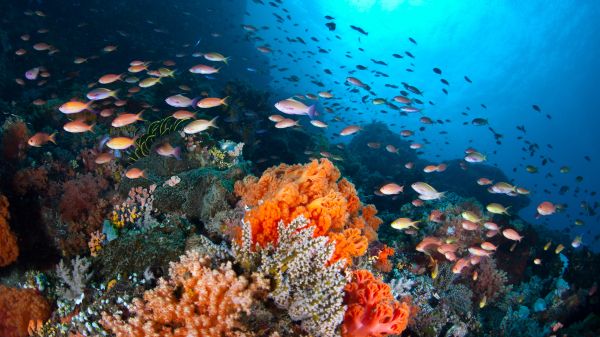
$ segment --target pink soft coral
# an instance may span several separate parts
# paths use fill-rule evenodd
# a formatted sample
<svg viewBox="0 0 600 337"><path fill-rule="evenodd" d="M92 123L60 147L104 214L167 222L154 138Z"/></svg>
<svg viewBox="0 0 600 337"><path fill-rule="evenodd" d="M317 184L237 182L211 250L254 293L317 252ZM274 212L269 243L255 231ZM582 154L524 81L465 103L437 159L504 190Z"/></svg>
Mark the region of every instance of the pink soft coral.
<svg viewBox="0 0 600 337"><path fill-rule="evenodd" d="M135 299L129 309L130 317L125 321L118 315L104 314L100 324L120 337L179 337L200 336L211 337L234 336L245 336L245 330L239 319L241 313L250 314L250 308L255 298L268 289L268 281L258 274L253 275L251 280L237 275L232 269L231 263L224 264L218 269L210 269L210 259L200 257L199 253L192 251L181 257L181 262L172 263L169 272L170 280L160 279L157 287L145 293L143 299Z"/></svg>
<svg viewBox="0 0 600 337"><path fill-rule="evenodd" d="M348 306L342 327L342 337L381 337L393 334L400 334L406 329L410 312L410 308L408 303L395 301L388 285L377 279L368 270L358 270L353 272L353 280L345 287L345 302Z"/></svg>

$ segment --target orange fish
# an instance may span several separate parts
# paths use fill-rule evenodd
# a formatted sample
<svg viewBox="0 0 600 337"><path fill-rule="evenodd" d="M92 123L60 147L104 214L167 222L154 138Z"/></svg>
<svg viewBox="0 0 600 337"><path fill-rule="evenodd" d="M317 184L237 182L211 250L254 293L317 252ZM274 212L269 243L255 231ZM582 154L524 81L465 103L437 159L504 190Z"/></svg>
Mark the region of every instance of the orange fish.
<svg viewBox="0 0 600 337"><path fill-rule="evenodd" d="M63 127L64 130L71 133L81 133L93 131L94 124L90 125L87 124L82 120L78 120L80 119L66 123Z"/></svg>
<svg viewBox="0 0 600 337"><path fill-rule="evenodd" d="M138 168L130 168L132 169L127 170L125 174L125 175L127 178L132 179L145 178L145 171Z"/></svg>
<svg viewBox="0 0 600 337"><path fill-rule="evenodd" d="M124 150L134 145L136 139L132 139L127 137L114 137L116 138L112 138L105 144L110 148L116 150Z"/></svg>
<svg viewBox="0 0 600 337"><path fill-rule="evenodd" d="M172 116L176 119L183 120L192 119L190 118L195 118L195 113L185 110L179 110L175 112L174 112Z"/></svg>
<svg viewBox="0 0 600 337"><path fill-rule="evenodd" d="M355 125L352 125L345 127L340 133L341 136L346 136L351 135L361 130L362 129L358 126Z"/></svg>
<svg viewBox="0 0 600 337"><path fill-rule="evenodd" d="M490 185L494 182L493 181L487 178L482 177L477 180L477 184L481 186Z"/></svg>
<svg viewBox="0 0 600 337"><path fill-rule="evenodd" d="M49 142L56 144L55 135L56 137L56 132L50 135L46 133L40 132L39 132L30 137L27 144L33 147L40 147Z"/></svg>
<svg viewBox="0 0 600 337"><path fill-rule="evenodd" d="M227 106L227 102L225 101L229 98L227 97L223 98L219 98L209 97L210 98L205 98L197 102L197 107L202 108L211 108L223 105Z"/></svg>
<svg viewBox="0 0 600 337"><path fill-rule="evenodd" d="M78 113L85 110L89 110L90 107L93 102L93 101L86 103L78 101L70 101L61 105L59 108L60 111L65 114L71 114Z"/></svg>
<svg viewBox="0 0 600 337"><path fill-rule="evenodd" d="M508 239L510 240L517 241L521 241L523 237L517 232L513 229L511 229L510 228L502 231L503 236Z"/></svg>
<svg viewBox="0 0 600 337"><path fill-rule="evenodd" d="M538 205L537 210L538 214L544 216L553 214L556 210L556 206L552 203L547 201L544 201Z"/></svg>
<svg viewBox="0 0 600 337"><path fill-rule="evenodd" d="M114 127L121 127L129 125L134 123L138 121L143 121L142 116L143 110L136 114L128 113L124 113L118 116L112 121L111 125Z"/></svg>
<svg viewBox="0 0 600 337"><path fill-rule="evenodd" d="M105 164L109 162L114 158L112 154L110 153L101 153L95 158L94 162L99 165Z"/></svg>
<svg viewBox="0 0 600 337"><path fill-rule="evenodd" d="M296 121L292 119L286 118L283 119L275 124L275 127L278 128L287 128L295 126L299 126L299 121Z"/></svg>
<svg viewBox="0 0 600 337"><path fill-rule="evenodd" d="M388 183L380 188L379 190L382 194L387 195L394 195L403 192L403 186L399 185L395 183Z"/></svg>
<svg viewBox="0 0 600 337"><path fill-rule="evenodd" d="M106 74L99 78L98 82L101 84L109 84L118 81L122 80L122 78L123 74Z"/></svg>

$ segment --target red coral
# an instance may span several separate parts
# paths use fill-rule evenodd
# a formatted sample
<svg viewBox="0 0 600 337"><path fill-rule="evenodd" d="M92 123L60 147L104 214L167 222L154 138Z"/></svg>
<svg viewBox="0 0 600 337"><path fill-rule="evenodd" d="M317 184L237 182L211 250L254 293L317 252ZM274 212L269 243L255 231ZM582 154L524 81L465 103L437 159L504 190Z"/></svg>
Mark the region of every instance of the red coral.
<svg viewBox="0 0 600 337"><path fill-rule="evenodd" d="M12 120L7 120L3 126L2 149L2 156L8 161L20 161L26 158L26 151L28 146L27 142L29 137L29 131L25 122L19 119L14 119Z"/></svg>
<svg viewBox="0 0 600 337"><path fill-rule="evenodd" d="M315 227L315 236L327 236L338 243L331 263L344 258L349 265L352 258L364 254L369 241L376 238L376 232L381 220L375 216L377 210L372 206L362 206L353 184L341 177L339 170L326 158L320 161L315 160L305 165L281 165L267 169L260 178L249 176L235 183L235 193L242 198L242 202L252 208L245 216L245 220L250 222L252 229L252 242L260 246L265 246L270 243L277 244L277 224L281 221L289 223L301 214ZM347 231L351 228L356 230Z"/></svg>
<svg viewBox="0 0 600 337"><path fill-rule="evenodd" d="M28 328L31 321L36 322L44 322L50 317L51 311L50 306L44 297L35 290L31 289L21 289L11 288L0 285L0 336L5 337L23 337L28 336Z"/></svg>
<svg viewBox="0 0 600 337"><path fill-rule="evenodd" d="M19 254L19 251L15 235L11 231L8 224L8 219L9 215L8 208L9 204L7 198L1 195L0 196L0 267L6 266L14 262L17 258Z"/></svg>
<svg viewBox="0 0 600 337"><path fill-rule="evenodd" d="M94 232L100 229L103 221L110 205L108 201L102 197L103 192L109 187L109 183L106 179L89 174L77 176L75 179L67 181L63 185L63 192L59 204L59 209L62 221L66 223L68 228L65 234L59 238L59 244L64 253L68 255L72 255L79 254L86 250L88 237Z"/></svg>
<svg viewBox="0 0 600 337"><path fill-rule="evenodd" d="M389 286L380 280L376 279L368 270L358 270L353 272L353 278L352 282L348 283L345 288L345 302L348 306L342 327L342 337L380 337L392 334L400 334L406 329L410 313L410 306L405 302L401 302L395 301Z"/></svg>
<svg viewBox="0 0 600 337"><path fill-rule="evenodd" d="M387 273L391 271L393 267L388 258L394 254L395 250L392 248L386 245L384 245L384 246L379 252L377 255L377 259L374 266L379 270L383 272Z"/></svg>
<svg viewBox="0 0 600 337"><path fill-rule="evenodd" d="M16 193L22 196L23 195L30 191L41 192L47 190L48 182L48 172L45 167L41 167L35 168L29 167L24 169L17 171L13 179L13 186Z"/></svg>
<svg viewBox="0 0 600 337"><path fill-rule="evenodd" d="M190 251L182 257L180 262L172 263L169 270L170 280L161 279L155 289L145 292L143 300L135 299L130 307L130 315L126 321L119 315L114 315L103 312L101 323L107 330L111 330L118 337L146 337L150 336L173 337L198 336L214 337L231 336L247 336L244 332L245 328L239 319L242 312L249 314L253 302L268 290L268 281L258 274L253 275L251 281L243 276L237 276L230 263L224 264L218 269L211 269L209 259L200 257L198 252Z"/></svg>

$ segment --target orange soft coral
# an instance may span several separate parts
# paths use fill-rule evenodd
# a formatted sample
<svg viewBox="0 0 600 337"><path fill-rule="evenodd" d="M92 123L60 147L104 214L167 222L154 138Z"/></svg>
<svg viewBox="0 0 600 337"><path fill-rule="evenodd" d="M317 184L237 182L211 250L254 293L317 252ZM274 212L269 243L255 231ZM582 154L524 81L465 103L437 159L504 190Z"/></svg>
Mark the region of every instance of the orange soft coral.
<svg viewBox="0 0 600 337"><path fill-rule="evenodd" d="M391 255L392 257L395 252L396 251L394 249L386 245L384 245L384 246L379 252L377 256L377 259L374 266L380 271L387 273L389 273L392 269L392 265L388 259Z"/></svg>
<svg viewBox="0 0 600 337"><path fill-rule="evenodd" d="M364 255L368 242L376 238L376 231L381 221L375 216L376 210L373 206L362 206L353 184L341 177L339 170L327 159L314 160L306 165L281 165L267 169L260 178L250 176L235 183L235 192L250 209L245 216L245 221L250 222L252 229L252 241L254 245L264 246L277 243L277 224L281 221L287 224L300 215L304 216L315 229L315 236L327 236L338 243L331 263L344 258L349 265L353 257ZM351 228L357 230L347 231Z"/></svg>
<svg viewBox="0 0 600 337"><path fill-rule="evenodd" d="M250 308L255 298L268 290L268 281L258 274L252 275L252 281L242 276L237 276L230 263L224 264L218 269L211 269L209 259L200 257L199 252L191 251L182 257L180 262L172 263L169 270L170 280L160 279L156 288L145 293L143 300L135 299L129 309L129 318L125 321L118 315L113 315L103 312L101 324L119 337L176 337L199 336L212 337L235 336L244 336L245 328L238 320L242 312L250 315Z"/></svg>
<svg viewBox="0 0 600 337"><path fill-rule="evenodd" d="M380 337L392 334L401 334L405 329L407 325L410 312L410 308L408 304L395 301L389 286L380 280L376 279L368 270L358 270L353 272L353 280L345 287L345 302L348 306L342 327L342 337Z"/></svg>
<svg viewBox="0 0 600 337"><path fill-rule="evenodd" d="M0 285L0 336L5 337L23 337L28 336L28 329L30 322L44 322L50 317L51 311L50 306L44 297L35 290L31 289L21 289L11 288Z"/></svg>
<svg viewBox="0 0 600 337"><path fill-rule="evenodd" d="M8 208L9 204L7 198L1 195L0 196L0 267L6 266L14 262L17 258L19 254L18 246L15 235L11 231L8 224L8 219L9 215Z"/></svg>

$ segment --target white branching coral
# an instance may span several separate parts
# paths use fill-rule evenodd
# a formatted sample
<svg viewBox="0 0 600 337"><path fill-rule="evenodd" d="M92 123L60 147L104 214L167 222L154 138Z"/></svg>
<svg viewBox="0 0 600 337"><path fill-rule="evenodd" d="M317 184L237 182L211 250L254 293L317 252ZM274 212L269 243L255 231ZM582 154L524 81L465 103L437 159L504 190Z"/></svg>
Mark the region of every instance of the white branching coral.
<svg viewBox="0 0 600 337"><path fill-rule="evenodd" d="M83 300L85 288L93 273L87 273L91 264L88 259L78 256L70 262L72 269L65 265L62 259L56 269L56 274L60 281L57 287L57 293L62 300L68 301L72 301L76 304L79 304Z"/></svg>
<svg viewBox="0 0 600 337"><path fill-rule="evenodd" d="M315 336L326 337L337 335L337 330L343 319L346 308L343 304L343 290L348 281L347 277L343 271L344 261L339 261L329 266L329 262L336 246L328 242L328 237L313 237L314 229L304 217L300 216L287 225L281 221L278 225L278 236L279 240L276 247L271 245L256 252L251 251L250 237L251 226L247 223L243 224L242 240L241 245L234 245L234 254L246 268L254 269L274 279L276 288L268 295L280 307L286 309L293 320L300 321L303 329Z"/></svg>

